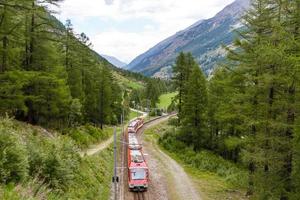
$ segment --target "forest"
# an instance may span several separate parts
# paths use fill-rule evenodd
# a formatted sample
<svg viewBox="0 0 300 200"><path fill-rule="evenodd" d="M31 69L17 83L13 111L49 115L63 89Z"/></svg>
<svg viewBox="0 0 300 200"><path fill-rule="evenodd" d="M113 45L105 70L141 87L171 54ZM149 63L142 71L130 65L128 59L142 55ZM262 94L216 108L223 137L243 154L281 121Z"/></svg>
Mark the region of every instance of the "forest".
<svg viewBox="0 0 300 200"><path fill-rule="evenodd" d="M110 171L112 162L112 151L109 149L94 157L80 157L79 152L90 145L108 138L112 132L111 126L120 124L123 110L128 117L130 107L148 111L156 109L161 94L175 90L176 95L167 111L178 111L177 119L172 121L173 129L160 138L159 142L165 149L180 153L185 160L198 168L205 167L213 172L220 165L227 170L217 172L234 183L243 184L249 199L266 199L295 200L300 199L300 107L300 0L253 0L251 8L242 18L244 28L236 32L239 36L234 45L226 47L227 57L218 67L210 77L206 77L191 53L183 52L179 54L173 68L173 79L168 81L146 77L139 74L116 68L92 50L92 43L85 33L76 33L70 20L63 24L54 17L52 8L61 0L0 0L0 194L6 199L21 199L20 192L28 198L57 199L91 199L98 195L109 196ZM136 84L133 88L124 86L120 80L123 78ZM212 160L209 165L203 162L208 157Z"/></svg>
<svg viewBox="0 0 300 200"><path fill-rule="evenodd" d="M158 100L157 96L168 89L166 82L145 77L139 74L116 68L92 50L92 44L88 36L84 33L76 33L70 20L63 24L54 17L52 8L61 1L57 0L38 1L34 0L0 0L0 197L4 199L91 199L96 196L102 196L107 199L110 194L109 185L111 176L112 152L110 148L96 156L88 157L80 157L80 152L91 145L107 139L113 134L113 126L120 125L123 112L128 118L130 100L133 89L130 84L138 87L144 98L149 97L154 107ZM146 93L156 94L154 98Z"/></svg>
<svg viewBox="0 0 300 200"><path fill-rule="evenodd" d="M174 76L173 80L178 93L174 100L177 104L178 116L176 134L168 133L160 140L164 147L177 151L183 148L181 143L191 148L194 152L209 151L235 163L248 171L247 182L247 195L254 199L278 199L283 200L300 198L300 155L299 114L300 58L300 2L296 0L288 1L278 1L256 0L252 2L251 8L243 17L244 29L238 32L239 38L232 47L227 47L228 54L227 58L219 67L212 76L207 79L190 53L180 53L173 69ZM194 164L201 162L193 152L188 155ZM175 144L171 148L170 144Z"/></svg>
<svg viewBox="0 0 300 200"><path fill-rule="evenodd" d="M119 124L122 112L123 100L131 91L121 88L121 84L114 78L113 74L118 73L136 81L147 83L148 92L156 93L151 105L155 106L158 96L167 89L163 81L156 81L138 74L119 69L113 66L91 49L92 44L87 35L83 33L79 34L75 33L70 19L63 25L51 15L50 5L54 5L60 1L13 0L13 1L0 1L1 10L0 29L1 42L0 51L1 62L0 67L0 80L1 84L0 93L0 111L19 120L48 127L57 128L71 127L79 124L92 123L102 126L106 124ZM125 111L128 115L128 106Z"/></svg>

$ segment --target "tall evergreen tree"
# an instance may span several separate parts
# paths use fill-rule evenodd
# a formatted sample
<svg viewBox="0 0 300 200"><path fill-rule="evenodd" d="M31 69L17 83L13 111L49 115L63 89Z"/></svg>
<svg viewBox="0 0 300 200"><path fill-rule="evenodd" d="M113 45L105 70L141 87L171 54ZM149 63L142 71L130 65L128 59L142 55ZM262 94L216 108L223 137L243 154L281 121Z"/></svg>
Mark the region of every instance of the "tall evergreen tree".
<svg viewBox="0 0 300 200"><path fill-rule="evenodd" d="M189 145L193 145L196 150L203 148L208 140L207 133L207 96L206 79L203 73L197 65L194 65L191 70L191 74L188 81L185 83L185 87L188 88L187 92L184 96L181 119L182 123L181 130L181 136L183 140Z"/></svg>
<svg viewBox="0 0 300 200"><path fill-rule="evenodd" d="M178 92L178 93L175 98L176 101L178 101L177 105L178 107L178 117L179 121L180 121L182 113L183 95L184 96L186 92L185 85L189 77L190 71L191 70L188 65L187 57L185 53L181 52L177 58L176 61L175 65L173 68L173 79L175 87Z"/></svg>
<svg viewBox="0 0 300 200"><path fill-rule="evenodd" d="M241 101L239 104L241 109L241 113L244 113L244 129L249 137L244 159L248 161L250 173L249 190L250 194L254 191L254 197L261 199L288 199L288 195L291 191L291 177L292 163L291 144L294 133L293 129L295 122L295 91L296 62L292 61L289 51L293 40L289 31L286 30L287 16L283 9L287 5L285 1L279 1L275 2L264 0L257 0L253 2L252 8L245 17L247 31L241 35L244 39L236 42L239 51L229 53L229 58L238 66L234 72L236 77L242 78L245 90L239 90L238 97Z"/></svg>

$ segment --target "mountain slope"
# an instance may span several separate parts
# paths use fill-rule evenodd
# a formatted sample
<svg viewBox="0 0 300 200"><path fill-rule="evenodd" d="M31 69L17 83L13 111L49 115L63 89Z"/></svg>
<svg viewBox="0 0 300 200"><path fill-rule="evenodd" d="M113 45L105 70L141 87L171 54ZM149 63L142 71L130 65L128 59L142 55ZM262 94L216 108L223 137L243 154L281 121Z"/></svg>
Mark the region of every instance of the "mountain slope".
<svg viewBox="0 0 300 200"><path fill-rule="evenodd" d="M103 57L109 62L115 66L119 68L124 68L128 65L127 64L112 56L104 55L100 55Z"/></svg>
<svg viewBox="0 0 300 200"><path fill-rule="evenodd" d="M127 68L133 71L142 73L148 76L155 76L164 78L168 78L171 73L171 67L175 60L175 59L179 52L191 52L199 63L206 74L211 73L216 63L224 58L226 52L221 48L222 44L227 45L231 44L235 37L234 30L241 27L240 18L245 9L249 7L249 0L237 0L226 7L214 17L210 19L199 21L186 29L177 33L161 42L143 54L139 56L130 63Z"/></svg>

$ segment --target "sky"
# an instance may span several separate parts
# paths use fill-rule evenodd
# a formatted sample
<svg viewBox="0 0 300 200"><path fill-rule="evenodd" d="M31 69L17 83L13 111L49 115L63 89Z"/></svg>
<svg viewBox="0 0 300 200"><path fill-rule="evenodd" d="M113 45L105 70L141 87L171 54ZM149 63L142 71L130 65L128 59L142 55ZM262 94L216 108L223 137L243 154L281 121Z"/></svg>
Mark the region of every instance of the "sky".
<svg viewBox="0 0 300 200"><path fill-rule="evenodd" d="M54 9L57 11L56 17L63 22L69 18L72 22L76 34L83 32L87 34L93 44L92 48L99 53L113 56L124 62L129 63L137 56L143 53L161 41L181 30L186 28L199 20L211 18L218 12L222 10L227 5L234 1L232 0L65 0Z"/></svg>

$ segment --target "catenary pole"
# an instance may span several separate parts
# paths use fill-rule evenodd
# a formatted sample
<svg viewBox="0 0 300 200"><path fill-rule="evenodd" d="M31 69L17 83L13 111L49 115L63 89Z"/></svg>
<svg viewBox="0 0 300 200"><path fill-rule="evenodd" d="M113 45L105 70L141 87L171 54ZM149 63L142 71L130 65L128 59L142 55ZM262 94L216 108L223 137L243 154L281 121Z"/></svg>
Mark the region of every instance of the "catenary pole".
<svg viewBox="0 0 300 200"><path fill-rule="evenodd" d="M114 127L114 175L113 179L114 185L114 199L117 200L117 154L116 149L117 151L116 140L116 127Z"/></svg>

